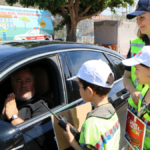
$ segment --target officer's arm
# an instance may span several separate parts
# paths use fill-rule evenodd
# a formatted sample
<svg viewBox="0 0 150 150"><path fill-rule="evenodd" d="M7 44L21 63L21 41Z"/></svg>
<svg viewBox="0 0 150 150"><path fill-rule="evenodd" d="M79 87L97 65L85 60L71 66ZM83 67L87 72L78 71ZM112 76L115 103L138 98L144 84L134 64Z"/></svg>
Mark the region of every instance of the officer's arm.
<svg viewBox="0 0 150 150"><path fill-rule="evenodd" d="M135 92L136 91L135 87L134 87L132 82L131 79L131 72L126 70L125 70L123 78L123 82L125 87L129 92L131 94Z"/></svg>
<svg viewBox="0 0 150 150"><path fill-rule="evenodd" d="M139 98L140 92L136 90L136 89L133 84L131 80L131 72L126 70L125 71L123 79L123 82L125 87L131 95L132 98L135 104L138 105Z"/></svg>

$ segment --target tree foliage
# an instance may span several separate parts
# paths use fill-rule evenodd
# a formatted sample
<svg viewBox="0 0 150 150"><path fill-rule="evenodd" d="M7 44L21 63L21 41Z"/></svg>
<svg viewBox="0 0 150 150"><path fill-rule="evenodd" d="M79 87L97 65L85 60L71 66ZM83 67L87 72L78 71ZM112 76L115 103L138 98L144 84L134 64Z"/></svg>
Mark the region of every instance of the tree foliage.
<svg viewBox="0 0 150 150"><path fill-rule="evenodd" d="M54 14L54 16L58 14L63 16L64 19L62 21L58 26L58 28L63 26L68 22L71 20L70 15L70 7L75 7L75 11L78 13L79 21L82 20L89 18L100 13L108 7L114 12L115 11L114 8L126 7L128 5L126 4L132 5L134 4L134 0L18 0L6 0L7 3L11 5L15 4L16 2L20 2L20 3L23 7L36 6L40 8L38 9L44 9L50 11L53 16ZM71 2L73 5L71 6ZM65 11L65 13L62 12Z"/></svg>
<svg viewBox="0 0 150 150"><path fill-rule="evenodd" d="M19 1L20 4L25 7L34 6L40 7L38 8L40 9L44 9L50 11L52 15L60 15L64 18L62 20L55 29L57 30L62 27L66 24L67 28L67 35L70 35L75 36L75 32L74 34L77 25L79 21L86 19L99 14L103 11L108 7L113 11L115 12L115 8L123 7L127 7L127 4L132 5L134 4L134 0L6 0L7 3L11 5L12 5Z"/></svg>

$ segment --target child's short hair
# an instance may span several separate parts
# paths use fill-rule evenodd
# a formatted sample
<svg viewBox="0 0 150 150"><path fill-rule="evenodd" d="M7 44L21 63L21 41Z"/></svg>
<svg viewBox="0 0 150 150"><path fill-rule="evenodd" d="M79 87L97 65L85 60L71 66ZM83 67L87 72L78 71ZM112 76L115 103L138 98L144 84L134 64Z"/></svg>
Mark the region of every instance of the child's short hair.
<svg viewBox="0 0 150 150"><path fill-rule="evenodd" d="M95 85L84 80L80 78L78 78L80 83L83 85L84 91L88 86L93 89L94 92L95 90L96 94L98 94L99 96L103 96L106 95L110 92L111 88L106 88L101 86ZM110 74L108 78L107 83L108 85L112 85L114 81L114 78L112 74Z"/></svg>

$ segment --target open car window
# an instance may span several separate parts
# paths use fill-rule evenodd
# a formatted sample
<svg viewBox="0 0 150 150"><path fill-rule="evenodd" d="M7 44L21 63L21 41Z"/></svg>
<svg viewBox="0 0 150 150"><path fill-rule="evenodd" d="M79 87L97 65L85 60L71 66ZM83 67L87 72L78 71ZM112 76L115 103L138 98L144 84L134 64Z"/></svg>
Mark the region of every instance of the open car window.
<svg viewBox="0 0 150 150"><path fill-rule="evenodd" d="M39 98L35 101L41 100L45 101L50 109L54 109L59 106L64 104L64 95L62 81L61 74L59 68L59 67L57 64L57 60L55 56L53 56L53 57L41 59L27 64L17 69L25 68L24 67L30 68L30 69L34 76L35 84L35 95L33 99ZM0 102L1 103L0 108L1 112L2 112L5 101L6 98L9 93L13 93L13 90L11 86L11 75L17 70L15 70L3 80L0 85L0 97L1 101Z"/></svg>

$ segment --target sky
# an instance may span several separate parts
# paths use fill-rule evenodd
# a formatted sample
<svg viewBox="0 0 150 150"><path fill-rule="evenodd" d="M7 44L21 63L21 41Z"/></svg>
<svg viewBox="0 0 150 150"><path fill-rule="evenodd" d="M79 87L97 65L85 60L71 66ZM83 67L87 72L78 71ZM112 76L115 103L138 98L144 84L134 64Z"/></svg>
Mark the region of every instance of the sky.
<svg viewBox="0 0 150 150"><path fill-rule="evenodd" d="M101 13L101 15L107 16L111 16L113 14L108 7L106 10ZM121 9L123 8L118 8L120 9L116 9L116 13L120 15L122 15L122 12L125 12L126 14L126 8ZM129 13L135 10L135 7L131 6L133 7L129 7L128 5L127 12L128 13ZM137 5L138 0L135 0L135 2ZM135 5L135 6L136 6L136 5Z"/></svg>

